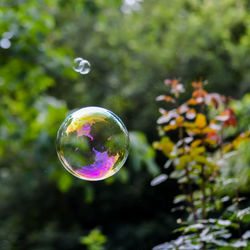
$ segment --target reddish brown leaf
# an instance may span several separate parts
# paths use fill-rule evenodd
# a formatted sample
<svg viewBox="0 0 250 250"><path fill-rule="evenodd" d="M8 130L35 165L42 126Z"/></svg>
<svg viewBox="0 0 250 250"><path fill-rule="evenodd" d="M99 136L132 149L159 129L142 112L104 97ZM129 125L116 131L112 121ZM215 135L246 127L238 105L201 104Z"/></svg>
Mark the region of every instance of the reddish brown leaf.
<svg viewBox="0 0 250 250"><path fill-rule="evenodd" d="M219 136L218 132L214 130L215 131L211 131L207 133L207 138L213 141L214 141L218 142L219 140Z"/></svg>
<svg viewBox="0 0 250 250"><path fill-rule="evenodd" d="M228 114L229 119L224 122L224 126L226 127L231 126L236 127L237 123L237 122L234 111L232 108L227 108L226 111Z"/></svg>
<svg viewBox="0 0 250 250"><path fill-rule="evenodd" d="M167 79L164 81L166 85L171 86L176 86L180 83L179 82L177 79L173 80Z"/></svg>
<svg viewBox="0 0 250 250"><path fill-rule="evenodd" d="M207 93L206 91L202 89L197 89L199 90L195 90L192 95L195 99L196 98L204 97L208 94Z"/></svg>
<svg viewBox="0 0 250 250"><path fill-rule="evenodd" d="M210 93L212 94L207 94L205 97L205 103L208 105L215 105L213 106L217 109L219 106L223 101L223 100L222 96L216 93Z"/></svg>
<svg viewBox="0 0 250 250"><path fill-rule="evenodd" d="M173 98L170 96L161 95L157 97L156 100L157 101L162 101L163 100L167 102L175 102L174 98Z"/></svg>
<svg viewBox="0 0 250 250"><path fill-rule="evenodd" d="M192 84L193 88L197 89L202 88L203 84L202 81L198 81L200 82L192 82Z"/></svg>
<svg viewBox="0 0 250 250"><path fill-rule="evenodd" d="M177 86L179 84L178 80L173 80L172 83L173 86Z"/></svg>

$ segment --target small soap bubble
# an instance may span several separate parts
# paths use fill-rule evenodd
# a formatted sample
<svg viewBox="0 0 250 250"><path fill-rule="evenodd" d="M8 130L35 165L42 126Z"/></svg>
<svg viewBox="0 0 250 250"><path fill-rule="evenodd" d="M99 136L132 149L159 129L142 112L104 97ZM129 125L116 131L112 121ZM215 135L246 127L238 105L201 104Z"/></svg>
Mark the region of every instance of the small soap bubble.
<svg viewBox="0 0 250 250"><path fill-rule="evenodd" d="M82 58L79 57L74 59L74 64L73 68L75 71L80 73L81 74L88 74L90 71L91 66L89 62L86 60Z"/></svg>
<svg viewBox="0 0 250 250"><path fill-rule="evenodd" d="M103 180L115 174L124 164L128 155L129 142L129 138L127 130L120 118L110 111L106 109L98 107L85 107L70 114L64 121L60 127L57 134L57 140L56 144L57 148L57 153L60 160L65 169L78 178L91 181Z"/></svg>
<svg viewBox="0 0 250 250"><path fill-rule="evenodd" d="M80 72L82 68L81 63L83 59L79 57L74 59L74 64L73 68L76 72Z"/></svg>
<svg viewBox="0 0 250 250"><path fill-rule="evenodd" d="M91 67L90 63L86 60L82 60L81 64L82 68L80 72L78 73L83 74L88 74L90 71L90 67Z"/></svg>

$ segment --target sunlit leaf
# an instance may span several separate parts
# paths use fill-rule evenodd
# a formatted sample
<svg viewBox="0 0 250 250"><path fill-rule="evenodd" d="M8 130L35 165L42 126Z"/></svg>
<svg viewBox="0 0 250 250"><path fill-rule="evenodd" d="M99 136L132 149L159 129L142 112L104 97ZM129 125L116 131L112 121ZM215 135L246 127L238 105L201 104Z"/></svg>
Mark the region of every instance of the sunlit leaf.
<svg viewBox="0 0 250 250"><path fill-rule="evenodd" d="M191 143L191 147L193 148L199 146L202 142L202 140L200 139L198 139L196 140Z"/></svg>
<svg viewBox="0 0 250 250"><path fill-rule="evenodd" d="M107 242L106 236L103 235L99 229L94 229L90 231L89 235L85 236L80 238L80 243L89 247L88 249L104 250L103 244Z"/></svg>
<svg viewBox="0 0 250 250"><path fill-rule="evenodd" d="M241 210L237 213L237 217L244 222L250 222L250 207L246 208L242 210Z"/></svg>
<svg viewBox="0 0 250 250"><path fill-rule="evenodd" d="M243 239L249 239L250 237L250 230L249 230L245 232L242 236Z"/></svg>
<svg viewBox="0 0 250 250"><path fill-rule="evenodd" d="M162 174L158 176L153 179L150 184L151 186L155 186L158 185L167 180L168 176L166 174Z"/></svg>
<svg viewBox="0 0 250 250"><path fill-rule="evenodd" d="M188 106L185 104L183 104L177 108L177 112L180 114L182 114L188 111Z"/></svg>
<svg viewBox="0 0 250 250"><path fill-rule="evenodd" d="M191 156L189 155L184 155L179 158L179 163L176 167L177 170L180 170L186 167L187 165L191 160Z"/></svg>
<svg viewBox="0 0 250 250"><path fill-rule="evenodd" d="M239 248L246 247L247 246L247 242L246 241L239 240L237 241L236 241L230 245L235 248Z"/></svg>
<svg viewBox="0 0 250 250"><path fill-rule="evenodd" d="M186 118L189 119L194 119L196 117L196 113L195 109L189 109L186 113Z"/></svg>
<svg viewBox="0 0 250 250"><path fill-rule="evenodd" d="M207 124L206 117L204 114L198 113L196 117L195 124L197 128L201 129L205 128Z"/></svg>
<svg viewBox="0 0 250 250"><path fill-rule="evenodd" d="M200 223L196 223L198 224L194 224L187 227L184 231L185 232L195 232L196 231L204 228L204 225Z"/></svg>
<svg viewBox="0 0 250 250"><path fill-rule="evenodd" d="M172 172L170 176L171 178L178 179L184 176L185 174L185 170L176 170Z"/></svg>
<svg viewBox="0 0 250 250"><path fill-rule="evenodd" d="M186 201L186 196L184 195L179 195L177 196L176 196L173 202L175 204L177 204L181 202Z"/></svg>
<svg viewBox="0 0 250 250"><path fill-rule="evenodd" d="M170 156L171 153L174 147L174 143L171 141L169 137L163 137L160 142L154 142L153 145L154 149L157 149L162 151L166 156Z"/></svg>
<svg viewBox="0 0 250 250"><path fill-rule="evenodd" d="M197 101L195 98L191 98L191 99L187 101L187 105L194 106L200 103L198 102Z"/></svg>
<svg viewBox="0 0 250 250"><path fill-rule="evenodd" d="M166 168L166 169L170 167L173 161L174 160L170 159L164 164L164 168Z"/></svg>
<svg viewBox="0 0 250 250"><path fill-rule="evenodd" d="M169 122L170 120L179 116L176 110L174 109L166 113L164 113L164 115L160 117L157 121L158 124L161 124Z"/></svg>
<svg viewBox="0 0 250 250"><path fill-rule="evenodd" d="M231 221L229 220L223 220L219 219L217 222L218 224L223 226L227 226L231 225Z"/></svg>
<svg viewBox="0 0 250 250"><path fill-rule="evenodd" d="M175 125L170 125L164 126L164 129L167 133L167 131L174 130L178 128L177 124L173 124Z"/></svg>
<svg viewBox="0 0 250 250"><path fill-rule="evenodd" d="M174 98L173 98L170 96L161 95L157 97L156 100L157 101L162 101L163 100L167 102L173 102L174 103L175 102Z"/></svg>

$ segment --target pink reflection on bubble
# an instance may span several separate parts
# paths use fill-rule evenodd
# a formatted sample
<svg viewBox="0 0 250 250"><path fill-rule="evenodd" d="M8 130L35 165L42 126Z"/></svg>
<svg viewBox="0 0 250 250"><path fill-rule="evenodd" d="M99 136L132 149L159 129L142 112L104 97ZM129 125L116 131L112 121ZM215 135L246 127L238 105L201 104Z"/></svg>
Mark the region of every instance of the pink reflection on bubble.
<svg viewBox="0 0 250 250"><path fill-rule="evenodd" d="M108 173L112 168L119 157L119 155L118 154L114 156L108 156L108 155L107 151L101 152L98 151L93 148L93 152L95 153L95 159L94 163L89 165L90 166L82 166L81 169L75 171L77 173L82 176L91 179L93 179L102 177Z"/></svg>
<svg viewBox="0 0 250 250"><path fill-rule="evenodd" d="M92 140L95 139L91 136L90 131L91 133L91 124L87 124L83 125L80 129L77 130L77 136L81 136L83 135L88 137Z"/></svg>

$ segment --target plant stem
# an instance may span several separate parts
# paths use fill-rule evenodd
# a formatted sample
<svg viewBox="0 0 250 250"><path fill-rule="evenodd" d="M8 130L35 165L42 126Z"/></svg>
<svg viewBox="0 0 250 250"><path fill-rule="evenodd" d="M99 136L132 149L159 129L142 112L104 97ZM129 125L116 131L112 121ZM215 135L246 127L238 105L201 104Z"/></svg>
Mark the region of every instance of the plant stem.
<svg viewBox="0 0 250 250"><path fill-rule="evenodd" d="M186 167L186 175L188 183L188 190L190 198L190 202L191 208L195 222L197 222L198 218L197 216L195 207L194 202L193 195L193 191L190 178L188 167Z"/></svg>
<svg viewBox="0 0 250 250"><path fill-rule="evenodd" d="M195 207L194 202L193 195L193 191L191 183L191 179L190 178L188 166L186 166L186 176L188 184L188 191L190 199L190 204L192 212L195 222L197 222L198 218L197 216ZM183 129L183 127L180 127L179 130L179 139L181 139L182 140L184 136ZM183 143L185 149L186 144L185 140L183 140Z"/></svg>
<svg viewBox="0 0 250 250"><path fill-rule="evenodd" d="M201 171L202 184L201 182L202 201L202 219L205 219L206 217L206 200L205 185L206 180L204 172L204 167L205 167L203 163Z"/></svg>
<svg viewBox="0 0 250 250"><path fill-rule="evenodd" d="M224 140L223 142L224 130L222 126L221 133L219 141L220 139L219 143L220 149L220 157L222 160L223 156L223 150Z"/></svg>
<svg viewBox="0 0 250 250"><path fill-rule="evenodd" d="M236 206L238 212L239 209L239 192L237 187L235 191L236 201ZM241 223L239 219L238 226L239 226L238 229L238 233L241 240L243 240L242 236ZM244 248L242 247L239 249L241 250Z"/></svg>
<svg viewBox="0 0 250 250"><path fill-rule="evenodd" d="M214 197L214 193L213 186L210 186L210 198L212 203L216 202L215 201Z"/></svg>
<svg viewBox="0 0 250 250"><path fill-rule="evenodd" d="M206 250L206 243L204 241L203 244L202 249L205 250Z"/></svg>

